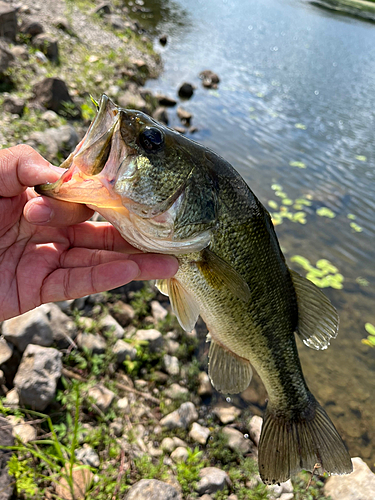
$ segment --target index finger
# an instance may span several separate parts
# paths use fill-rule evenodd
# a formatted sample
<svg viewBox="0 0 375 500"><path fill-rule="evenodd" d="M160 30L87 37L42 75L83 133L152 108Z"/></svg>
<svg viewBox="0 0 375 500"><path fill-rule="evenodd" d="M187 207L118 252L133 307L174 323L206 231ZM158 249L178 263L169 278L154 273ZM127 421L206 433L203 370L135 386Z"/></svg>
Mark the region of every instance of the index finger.
<svg viewBox="0 0 375 500"><path fill-rule="evenodd" d="M23 192L27 187L31 187L41 183L49 182L53 182L59 178L62 170L53 166L33 149L30 146L22 144L17 146L0 150L0 196L7 197L13 197Z"/></svg>

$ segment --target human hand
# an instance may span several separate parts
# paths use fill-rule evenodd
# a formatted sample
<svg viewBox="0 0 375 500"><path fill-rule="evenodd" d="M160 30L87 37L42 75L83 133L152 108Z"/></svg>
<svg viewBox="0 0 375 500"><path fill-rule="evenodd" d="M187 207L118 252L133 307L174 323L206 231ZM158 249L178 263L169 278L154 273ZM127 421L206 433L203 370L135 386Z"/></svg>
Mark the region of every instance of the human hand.
<svg viewBox="0 0 375 500"><path fill-rule="evenodd" d="M44 303L74 298L114 288L134 280L144 280L173 277L178 268L177 260L172 256L142 253L124 240L113 226L108 223L96 223L87 221L94 212L84 205L68 203L38 196L30 187L47 182L54 182L61 176L62 170L51 165L29 146L20 145L7 149L0 150L0 321L19 315Z"/></svg>

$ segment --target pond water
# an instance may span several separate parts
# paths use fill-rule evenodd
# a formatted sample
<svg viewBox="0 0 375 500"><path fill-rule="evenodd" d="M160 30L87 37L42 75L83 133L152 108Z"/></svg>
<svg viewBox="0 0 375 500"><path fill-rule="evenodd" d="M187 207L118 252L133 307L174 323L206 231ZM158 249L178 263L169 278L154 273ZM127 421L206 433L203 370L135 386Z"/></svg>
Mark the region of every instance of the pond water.
<svg viewBox="0 0 375 500"><path fill-rule="evenodd" d="M282 212L274 217L281 245L290 265L303 274L307 273L291 258L296 255L306 257L314 266L319 259L328 259L344 277L343 289L325 288L326 293L340 313L340 334L327 351L317 352L299 344L300 356L308 384L318 399L324 404L348 446L352 456L360 455L373 467L375 460L375 349L360 343L366 335L365 322L375 323L375 24L323 10L303 0L264 0L260 2L245 2L241 0L181 0L168 4L173 12L158 29L168 31L169 39L165 48L158 47L164 61L164 71L158 80L148 82L148 88L172 95L184 80L197 86L192 99L181 104L193 114L193 125L199 129L191 137L218 152L240 172L256 195L272 213ZM217 72L221 80L217 91L202 88L198 75L204 68ZM169 110L170 125L179 125L175 110ZM302 198L310 202L309 206L296 204L294 200Z"/></svg>

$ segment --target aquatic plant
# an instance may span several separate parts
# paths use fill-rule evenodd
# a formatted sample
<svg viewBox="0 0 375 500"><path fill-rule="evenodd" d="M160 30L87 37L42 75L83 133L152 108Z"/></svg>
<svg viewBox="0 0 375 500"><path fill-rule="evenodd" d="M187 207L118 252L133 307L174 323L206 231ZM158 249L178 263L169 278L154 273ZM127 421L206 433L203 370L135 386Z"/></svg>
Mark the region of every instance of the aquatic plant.
<svg viewBox="0 0 375 500"><path fill-rule="evenodd" d="M306 215L304 211L304 208L311 205L311 201L308 200L307 197L298 198L294 200L288 197L286 193L283 190L282 186L278 184L272 184L271 188L275 191L275 195L281 199L280 204L274 200L269 200L268 204L271 209L274 210L271 214L274 225L278 225L282 224L284 218L288 219L296 223L306 224ZM286 207L291 207L296 211L294 212Z"/></svg>
<svg viewBox="0 0 375 500"><path fill-rule="evenodd" d="M357 155L356 158L358 160L364 162L367 160L367 157L363 155Z"/></svg>
<svg viewBox="0 0 375 500"><path fill-rule="evenodd" d="M316 210L317 215L324 217L330 218L334 218L335 217L335 213L333 211L326 207L320 207L320 208Z"/></svg>
<svg viewBox="0 0 375 500"><path fill-rule="evenodd" d="M295 127L299 129L306 130L307 126L306 128L306 125L300 123L296 123L295 126Z"/></svg>
<svg viewBox="0 0 375 500"><path fill-rule="evenodd" d="M316 262L316 267L313 266L307 258L299 255L293 255L290 260L299 265L306 271L307 271L306 278L313 282L317 287L324 288L331 287L337 289L343 289L344 276L338 272L338 270L328 259L321 259Z"/></svg>
<svg viewBox="0 0 375 500"><path fill-rule="evenodd" d="M375 326L370 323L366 323L365 326L365 328L368 334L369 334L366 339L362 339L362 343L369 346L374 347L375 347Z"/></svg>
<svg viewBox="0 0 375 500"><path fill-rule="evenodd" d="M290 166L295 167L302 168L306 168L306 164L304 162L300 161L290 161L289 164Z"/></svg>

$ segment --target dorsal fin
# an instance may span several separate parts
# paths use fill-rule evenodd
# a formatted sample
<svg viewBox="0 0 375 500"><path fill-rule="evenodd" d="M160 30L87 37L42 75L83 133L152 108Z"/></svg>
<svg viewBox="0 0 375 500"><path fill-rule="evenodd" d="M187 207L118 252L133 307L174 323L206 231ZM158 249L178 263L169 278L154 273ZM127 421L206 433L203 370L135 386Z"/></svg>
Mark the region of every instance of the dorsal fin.
<svg viewBox="0 0 375 500"><path fill-rule="evenodd" d="M209 353L209 358L208 373L213 385L216 390L225 394L236 394L242 392L249 386L252 376L252 369L249 361L236 355L230 351L227 350L211 338Z"/></svg>
<svg viewBox="0 0 375 500"><path fill-rule="evenodd" d="M338 326L339 322L338 313L329 300L320 289L309 280L299 275L296 271L290 270L291 275L296 293L298 306L298 324L297 333L302 340L307 346L317 350L323 350L328 347L332 338L336 338L338 331Z"/></svg>

